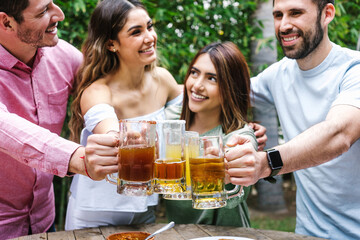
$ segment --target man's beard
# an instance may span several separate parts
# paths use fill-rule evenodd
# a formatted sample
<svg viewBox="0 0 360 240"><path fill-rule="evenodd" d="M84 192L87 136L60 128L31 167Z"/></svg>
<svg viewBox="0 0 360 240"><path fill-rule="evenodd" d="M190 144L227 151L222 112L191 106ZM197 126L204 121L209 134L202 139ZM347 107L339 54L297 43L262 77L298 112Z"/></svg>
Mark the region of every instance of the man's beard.
<svg viewBox="0 0 360 240"><path fill-rule="evenodd" d="M310 30L304 33L304 32L300 30L299 30L295 32L299 34L299 37L302 37L303 39L301 46L296 49L295 50L296 46L291 46L287 47L287 46L283 47L280 35L280 31L278 32L277 37L281 47L286 57L293 59L302 59L308 56L311 52L315 50L323 39L324 31L321 26L320 21L317 21L315 32L315 35L311 38L313 31ZM282 34L285 35L294 32L290 31Z"/></svg>
<svg viewBox="0 0 360 240"><path fill-rule="evenodd" d="M19 28L17 33L17 37L24 43L28 44L34 47L34 48L49 47L55 46L57 43L57 41L52 41L52 43L45 43L43 39L45 33L38 31L40 32L34 32L34 30L24 29Z"/></svg>

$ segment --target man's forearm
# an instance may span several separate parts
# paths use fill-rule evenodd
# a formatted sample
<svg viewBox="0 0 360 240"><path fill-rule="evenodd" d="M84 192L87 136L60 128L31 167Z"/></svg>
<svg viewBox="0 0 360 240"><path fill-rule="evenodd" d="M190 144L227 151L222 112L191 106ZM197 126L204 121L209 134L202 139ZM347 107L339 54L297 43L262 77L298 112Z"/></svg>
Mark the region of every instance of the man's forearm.
<svg viewBox="0 0 360 240"><path fill-rule="evenodd" d="M342 106L338 107L334 107L334 109L330 111L326 120L313 126L286 143L275 148L280 151L284 165L280 173L281 174L319 165L335 158L348 150L351 146L360 136L360 125L359 121L360 114L360 110L350 106Z"/></svg>

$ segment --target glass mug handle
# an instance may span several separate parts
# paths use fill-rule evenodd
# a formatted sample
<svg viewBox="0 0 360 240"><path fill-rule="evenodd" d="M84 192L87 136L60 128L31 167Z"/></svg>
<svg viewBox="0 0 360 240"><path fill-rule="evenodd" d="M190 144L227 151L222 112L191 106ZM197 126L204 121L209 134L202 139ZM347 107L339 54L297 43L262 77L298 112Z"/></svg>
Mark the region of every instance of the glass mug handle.
<svg viewBox="0 0 360 240"><path fill-rule="evenodd" d="M105 178L107 182L112 184L117 185L117 181L118 177L114 175L116 174L112 173L107 175L106 176Z"/></svg>
<svg viewBox="0 0 360 240"><path fill-rule="evenodd" d="M226 190L227 195L227 199L230 199L236 197L242 197L244 195L243 186L239 185L235 185L234 189L230 190Z"/></svg>

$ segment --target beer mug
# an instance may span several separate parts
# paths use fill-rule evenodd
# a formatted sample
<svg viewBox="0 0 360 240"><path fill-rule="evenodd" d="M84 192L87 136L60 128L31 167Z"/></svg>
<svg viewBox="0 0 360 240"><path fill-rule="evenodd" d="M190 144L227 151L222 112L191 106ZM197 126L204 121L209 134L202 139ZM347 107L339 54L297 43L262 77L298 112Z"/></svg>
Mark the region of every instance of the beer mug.
<svg viewBox="0 0 360 240"><path fill-rule="evenodd" d="M155 155L156 131L156 121L144 121L120 120L119 123L120 130L119 131L119 143L118 164L119 168L117 177L113 174L107 175L106 180L111 183L117 184L117 193L132 196L145 196L153 194L152 184L154 167Z"/></svg>
<svg viewBox="0 0 360 240"><path fill-rule="evenodd" d="M163 194L163 198L165 199L172 200L191 200L191 185L190 170L190 166L189 157L191 151L193 157L198 155L199 149L198 142L194 141L190 142L190 138L193 137L197 138L199 137L199 133L194 131L185 131L184 140L185 147L184 151L185 161L185 175L186 189L183 193L169 194Z"/></svg>
<svg viewBox="0 0 360 240"><path fill-rule="evenodd" d="M181 193L186 190L185 179L185 170L184 147L185 120L164 120L162 121L157 121L157 133L158 137L157 142L157 154L154 167L155 167L154 176L154 193L171 194Z"/></svg>
<svg viewBox="0 0 360 240"><path fill-rule="evenodd" d="M242 186L235 186L234 190L226 191L225 188L225 173L224 150L221 136L204 136L206 137L194 138L190 138L190 143L195 140L195 144L198 143L199 149L198 155L197 153L190 152L190 172L191 182L192 204L193 208L198 209L209 209L220 208L226 206L227 202L226 200L234 197L241 196L243 193Z"/></svg>

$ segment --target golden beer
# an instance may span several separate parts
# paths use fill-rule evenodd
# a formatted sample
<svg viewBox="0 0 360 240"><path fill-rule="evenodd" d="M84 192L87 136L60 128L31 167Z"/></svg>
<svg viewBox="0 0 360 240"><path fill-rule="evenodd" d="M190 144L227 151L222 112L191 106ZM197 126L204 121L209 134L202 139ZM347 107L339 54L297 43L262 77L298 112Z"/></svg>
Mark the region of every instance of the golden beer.
<svg viewBox="0 0 360 240"><path fill-rule="evenodd" d="M232 190L229 191L225 190L225 173L224 150L221 136L205 136L199 138L199 155L194 157L195 156L190 155L190 170L191 182L192 204L193 208L200 209L211 209L224 207L227 203L227 199L242 195L241 187L237 186Z"/></svg>
<svg viewBox="0 0 360 240"><path fill-rule="evenodd" d="M192 185L191 185L193 193L201 195L202 194L214 194L218 193L223 192L225 186L224 184L225 172L225 168L224 159L219 157L220 158L202 158L191 158L190 161L191 177L192 181Z"/></svg>
<svg viewBox="0 0 360 240"><path fill-rule="evenodd" d="M185 161L181 159L157 159L155 162L155 182L154 191L164 193L180 193L185 191L185 181L184 177L185 173Z"/></svg>
<svg viewBox="0 0 360 240"><path fill-rule="evenodd" d="M190 154L194 157L198 156L199 152L199 146L196 141L194 141L190 142L190 138L194 138L198 139L199 135L197 132L191 131L186 131L184 136L185 140L184 154L185 158L185 191L181 193L171 194L164 194L163 197L164 199L173 200L191 200L191 188L190 167L189 158Z"/></svg>
<svg viewBox="0 0 360 240"><path fill-rule="evenodd" d="M199 155L199 151L198 147L200 146L192 144L187 144L185 148L186 166L186 185L189 186L189 192L191 188L191 184L190 167L190 155L194 157L196 157Z"/></svg>
<svg viewBox="0 0 360 240"><path fill-rule="evenodd" d="M182 131L170 131L173 129L167 129L165 124L164 126L162 135L163 141L159 143L159 157L155 160L154 183L154 192L158 193L167 194L172 194L181 193L186 190L185 175L185 161L183 157L183 148ZM179 129L183 129L183 125L178 125Z"/></svg>

